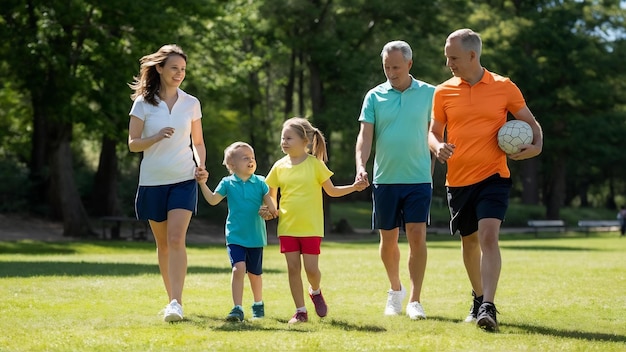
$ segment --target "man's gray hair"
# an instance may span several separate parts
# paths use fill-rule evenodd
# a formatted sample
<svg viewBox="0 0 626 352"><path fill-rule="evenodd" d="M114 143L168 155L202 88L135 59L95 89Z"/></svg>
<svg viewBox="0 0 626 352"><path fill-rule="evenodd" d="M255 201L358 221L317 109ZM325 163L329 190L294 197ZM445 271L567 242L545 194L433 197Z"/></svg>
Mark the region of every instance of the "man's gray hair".
<svg viewBox="0 0 626 352"><path fill-rule="evenodd" d="M402 54L405 61L409 61L412 60L412 50L408 43L398 40L396 41L392 41L387 43L383 48L381 52L381 57L390 52L397 50L401 51Z"/></svg>
<svg viewBox="0 0 626 352"><path fill-rule="evenodd" d="M462 47L466 50L470 50L476 52L478 57L480 57L482 48L482 41L480 35L472 30L467 28L463 28L465 29L460 29L453 32L448 36L448 40L457 38L460 40Z"/></svg>

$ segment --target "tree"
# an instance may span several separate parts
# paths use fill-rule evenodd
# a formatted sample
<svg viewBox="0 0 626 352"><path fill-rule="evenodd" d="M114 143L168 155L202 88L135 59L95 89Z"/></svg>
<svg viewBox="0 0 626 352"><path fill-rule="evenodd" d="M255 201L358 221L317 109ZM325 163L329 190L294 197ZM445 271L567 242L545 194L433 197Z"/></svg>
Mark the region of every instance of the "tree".
<svg viewBox="0 0 626 352"><path fill-rule="evenodd" d="M44 4L36 2L9 1L4 3L1 14L4 38L9 38L11 54L5 61L14 69L21 69L19 87L29 92L33 111L32 146L29 167L32 182L36 187L34 195L44 195L51 215L63 218L65 236L88 236L93 234L86 211L76 185L73 173L73 159L71 147L76 124L83 124L89 127L103 126L91 118L95 115L107 117L117 116L120 110L99 104L107 99L93 99L92 90L100 88L111 89L99 93L117 95L119 85L111 83L120 75L108 75L119 71L119 60L111 60L112 53L121 56L136 53L135 49L144 49L145 45L133 46L134 36L145 34L144 41L154 40L160 46L165 37L177 32L186 23L176 20L177 15L186 15L191 23L195 15L206 13L203 9L212 7L198 1L179 2L176 9L164 2L154 1L149 7L137 2L129 3L122 1L95 1L91 3L74 0L70 1L49 1ZM113 175L115 153L109 153L116 143L110 141L113 135L107 134L103 143L105 152L101 164L104 170L99 175L99 181L107 185L107 179L115 182L115 178L107 178L107 174ZM108 131L119 125L119 120L114 118L111 125L104 124ZM113 205L108 211L115 211Z"/></svg>

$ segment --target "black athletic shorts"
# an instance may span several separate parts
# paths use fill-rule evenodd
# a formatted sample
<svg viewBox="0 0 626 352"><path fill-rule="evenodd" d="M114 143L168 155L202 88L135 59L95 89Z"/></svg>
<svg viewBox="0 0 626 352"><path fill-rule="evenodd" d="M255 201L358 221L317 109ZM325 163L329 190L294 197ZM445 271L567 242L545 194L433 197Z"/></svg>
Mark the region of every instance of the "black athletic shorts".
<svg viewBox="0 0 626 352"><path fill-rule="evenodd" d="M447 187L447 192L448 204L451 216L450 225L450 231L453 236L458 229L461 236L465 236L470 235L478 230L478 220L485 218L495 218L503 221L508 207L509 201L510 191L512 187L512 182L510 178L502 178L498 173L480 182L472 185L460 187Z"/></svg>

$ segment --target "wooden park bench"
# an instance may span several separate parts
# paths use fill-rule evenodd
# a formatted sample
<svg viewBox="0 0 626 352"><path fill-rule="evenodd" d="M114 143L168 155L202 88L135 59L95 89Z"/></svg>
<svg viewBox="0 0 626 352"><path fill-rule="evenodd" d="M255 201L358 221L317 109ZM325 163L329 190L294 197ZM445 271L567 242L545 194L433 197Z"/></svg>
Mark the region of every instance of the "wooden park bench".
<svg viewBox="0 0 626 352"><path fill-rule="evenodd" d="M538 237L539 230L557 230L563 232L565 229L565 224L563 220L528 220L528 226L534 229L535 233L535 237Z"/></svg>
<svg viewBox="0 0 626 352"><path fill-rule="evenodd" d="M130 224L131 232L131 240L147 240L148 228L147 222L132 217L116 216L109 216L100 218L102 225L102 239L111 239L113 240L122 238L121 233L123 223ZM110 236L107 236L107 228L108 230Z"/></svg>
<svg viewBox="0 0 626 352"><path fill-rule="evenodd" d="M578 227L584 230L587 235L592 231L619 231L620 227L620 223L619 220L579 220L578 223Z"/></svg>

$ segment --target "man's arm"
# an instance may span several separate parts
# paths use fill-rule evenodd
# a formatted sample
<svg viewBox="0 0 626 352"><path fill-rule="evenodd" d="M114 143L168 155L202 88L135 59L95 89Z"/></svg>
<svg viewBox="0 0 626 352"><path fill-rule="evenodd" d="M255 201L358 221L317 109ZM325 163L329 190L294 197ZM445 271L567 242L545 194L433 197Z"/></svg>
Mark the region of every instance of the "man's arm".
<svg viewBox="0 0 626 352"><path fill-rule="evenodd" d="M516 160L522 160L534 157L541 153L543 145L543 133L540 125L526 104L525 106L513 115L516 119L523 121L529 124L533 132L533 139L532 144L519 145L520 151L517 153L509 155L509 158Z"/></svg>
<svg viewBox="0 0 626 352"><path fill-rule="evenodd" d="M355 152L356 176L356 181L362 180L369 183L368 176L366 169L366 165L371 153L372 146L373 140L374 129L374 125L366 122L361 122L360 130L357 138Z"/></svg>
<svg viewBox="0 0 626 352"><path fill-rule="evenodd" d="M444 139L444 134L445 124L439 121L432 119L430 127L428 137L429 147L432 153L441 163L445 163L452 155L456 145L446 143Z"/></svg>

